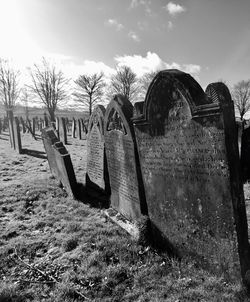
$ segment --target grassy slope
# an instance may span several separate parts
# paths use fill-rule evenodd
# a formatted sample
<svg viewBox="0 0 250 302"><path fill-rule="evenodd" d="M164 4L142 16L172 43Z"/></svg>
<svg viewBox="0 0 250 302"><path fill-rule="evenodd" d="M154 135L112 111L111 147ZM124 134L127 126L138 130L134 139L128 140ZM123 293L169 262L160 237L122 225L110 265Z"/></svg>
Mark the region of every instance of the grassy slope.
<svg viewBox="0 0 250 302"><path fill-rule="evenodd" d="M23 155L18 155L10 149L7 136L1 135L0 143L0 277L0 301L85 301L227 301L248 301L244 292L238 284L227 283L222 276L215 276L197 266L194 259L184 259L180 262L169 258L164 254L159 254L151 248L135 244L125 232L107 220L102 214L102 210L90 206L87 201L83 203L73 200L62 190L50 176L49 169L46 158ZM71 140L72 145L66 146L70 151L77 175L78 180L83 180L84 162L86 154L86 141ZM34 142L26 133L23 137L24 147L43 152L41 140Z"/></svg>

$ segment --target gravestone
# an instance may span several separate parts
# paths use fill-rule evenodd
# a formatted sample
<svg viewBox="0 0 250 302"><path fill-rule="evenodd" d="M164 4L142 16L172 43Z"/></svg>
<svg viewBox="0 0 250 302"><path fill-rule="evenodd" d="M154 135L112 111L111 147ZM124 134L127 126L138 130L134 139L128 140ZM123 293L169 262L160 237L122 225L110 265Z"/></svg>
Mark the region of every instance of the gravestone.
<svg viewBox="0 0 250 302"><path fill-rule="evenodd" d="M9 133L10 143L11 147L15 149L16 148L15 144L14 131L14 119L13 112L12 110L8 110L8 119Z"/></svg>
<svg viewBox="0 0 250 302"><path fill-rule="evenodd" d="M61 117L59 123L58 128L59 126L58 133L59 139L65 144L69 143L67 141L67 137L66 122L64 117Z"/></svg>
<svg viewBox="0 0 250 302"><path fill-rule="evenodd" d="M77 184L75 174L70 156L70 155L66 149L62 142L56 142L53 146L54 151L57 170L57 179L61 182L67 193L73 197L77 197Z"/></svg>
<svg viewBox="0 0 250 302"><path fill-rule="evenodd" d="M42 137L49 164L52 174L63 186L69 195L76 197L77 193L77 184L75 175L73 167L70 156L63 143L59 141L53 128L49 127L42 130Z"/></svg>
<svg viewBox="0 0 250 302"><path fill-rule="evenodd" d="M243 279L247 284L245 276L250 268L250 259L245 205L242 185L239 173L240 169L233 101L227 88L223 83L211 84L217 98L216 102L206 95L197 82L188 74L175 70L165 70L156 75L149 87L142 110L142 114L134 118L134 124L146 194L148 212L152 227L153 238L164 244L173 252L182 255L193 255L197 260L207 264L208 268L219 274L223 274L227 279L234 280L240 277L240 271Z"/></svg>
<svg viewBox="0 0 250 302"><path fill-rule="evenodd" d="M53 145L57 142L59 142L59 140L57 136L53 127L49 127L41 130L41 134L44 146L44 148L47 154L47 157L52 175L55 177L57 177L57 168L54 151Z"/></svg>
<svg viewBox="0 0 250 302"><path fill-rule="evenodd" d="M76 137L76 122L75 118L72 119L71 132L71 137L74 138Z"/></svg>
<svg viewBox="0 0 250 302"><path fill-rule="evenodd" d="M55 120L55 127L58 138L60 139L59 131L60 125L60 121L59 117L56 117Z"/></svg>
<svg viewBox="0 0 250 302"><path fill-rule="evenodd" d="M21 136L20 131L19 120L16 116L14 119L14 122L13 127L14 133L15 147L14 147L18 152L20 154L22 153L22 149Z"/></svg>
<svg viewBox="0 0 250 302"><path fill-rule="evenodd" d="M88 132L83 119L81 117L80 121L81 119L81 124L82 134L81 138L84 139L88 138L87 137L87 132Z"/></svg>
<svg viewBox="0 0 250 302"><path fill-rule="evenodd" d="M87 141L87 163L86 180L86 184L87 188L92 188L96 190L106 194L106 195L110 194L109 177L108 178L107 163L104 145L104 122L105 108L101 105L97 105L94 109L91 115L89 125Z"/></svg>
<svg viewBox="0 0 250 302"><path fill-rule="evenodd" d="M34 135L35 135L36 129L36 118L32 118L32 130Z"/></svg>
<svg viewBox="0 0 250 302"><path fill-rule="evenodd" d="M82 132L81 127L82 129L81 124L81 120L79 119L77 119L77 136L80 141L82 138Z"/></svg>
<svg viewBox="0 0 250 302"><path fill-rule="evenodd" d="M138 158L138 154L135 142L134 131L130 119L133 114L133 106L126 98L117 94L109 104L106 110L105 115L104 131L105 145L111 189L111 206L128 219L134 221L140 220L141 216L147 213L145 202L144 190L142 182L141 172Z"/></svg>

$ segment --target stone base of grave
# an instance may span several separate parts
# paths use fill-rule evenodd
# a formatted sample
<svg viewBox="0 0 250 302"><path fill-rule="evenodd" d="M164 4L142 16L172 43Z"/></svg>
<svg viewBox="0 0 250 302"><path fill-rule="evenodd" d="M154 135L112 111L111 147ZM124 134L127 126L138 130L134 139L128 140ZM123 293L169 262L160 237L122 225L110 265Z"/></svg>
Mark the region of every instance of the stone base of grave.
<svg viewBox="0 0 250 302"><path fill-rule="evenodd" d="M113 222L120 226L122 228L128 233L131 235L132 239L136 241L141 244L145 244L144 245L149 243L149 232L150 234L149 220L147 216L143 216L140 220L136 222L132 222L130 221L125 217L113 208L110 208L104 211L104 215Z"/></svg>

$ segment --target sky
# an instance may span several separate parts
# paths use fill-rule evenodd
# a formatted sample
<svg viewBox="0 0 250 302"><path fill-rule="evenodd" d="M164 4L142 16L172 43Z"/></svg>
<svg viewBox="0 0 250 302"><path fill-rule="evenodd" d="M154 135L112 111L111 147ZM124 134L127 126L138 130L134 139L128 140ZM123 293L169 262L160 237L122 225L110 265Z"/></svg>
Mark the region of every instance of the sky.
<svg viewBox="0 0 250 302"><path fill-rule="evenodd" d="M176 68L189 73L195 77L204 90L209 83L224 80L228 86L233 86L237 81L250 79L250 0L175 0L171 1L161 0L0 0L0 58L9 58L16 67L22 71L40 61L42 56L52 59L64 73L68 77L75 79L81 74L98 72L103 71L108 77L114 73L117 66L128 65L138 76L142 76L145 72L172 68Z"/></svg>

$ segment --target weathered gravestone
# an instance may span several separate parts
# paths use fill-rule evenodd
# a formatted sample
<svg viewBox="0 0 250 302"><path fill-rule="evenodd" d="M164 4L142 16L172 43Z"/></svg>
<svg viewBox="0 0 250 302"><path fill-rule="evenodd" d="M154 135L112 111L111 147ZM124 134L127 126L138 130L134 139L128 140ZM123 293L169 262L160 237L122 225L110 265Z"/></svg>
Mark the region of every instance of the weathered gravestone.
<svg viewBox="0 0 250 302"><path fill-rule="evenodd" d="M87 142L87 163L86 180L86 184L87 188L92 188L96 190L106 194L106 195L110 194L109 177L108 178L107 163L104 145L104 122L105 108L101 105L97 105L94 109L91 115L89 124Z"/></svg>
<svg viewBox="0 0 250 302"><path fill-rule="evenodd" d="M104 133L105 141L105 145L111 189L111 206L128 219L134 221L139 220L147 211L145 203L145 197L142 182L141 172L138 158L138 154L135 142L134 131L130 119L133 114L133 106L127 99L120 95L116 95L108 106L105 113Z"/></svg>
<svg viewBox="0 0 250 302"><path fill-rule="evenodd" d="M77 119L77 136L80 141L82 138L82 133L81 120L79 119Z"/></svg>
<svg viewBox="0 0 250 302"><path fill-rule="evenodd" d="M59 142L59 140L57 136L53 127L48 127L50 128L45 128L41 130L41 133L44 146L45 150L47 154L47 157L52 175L55 177L57 177L57 168L55 158L53 145L57 142Z"/></svg>
<svg viewBox="0 0 250 302"><path fill-rule="evenodd" d="M87 137L87 131L88 133L87 128L85 124L83 119L81 117L80 121L81 119L81 124L82 134L81 138L85 140Z"/></svg>
<svg viewBox="0 0 250 302"><path fill-rule="evenodd" d="M77 184L75 175L73 167L71 160L70 155L66 149L62 142L59 141L55 133L54 129L51 127L49 128L42 129L42 137L49 164L52 174L63 186L69 195L76 197L77 195Z"/></svg>
<svg viewBox="0 0 250 302"><path fill-rule="evenodd" d="M15 147L13 148L17 149L18 153L21 154L22 152L22 147L21 138L20 127L19 120L16 116L14 119L13 127L14 135L15 144L14 145Z"/></svg>
<svg viewBox="0 0 250 302"><path fill-rule="evenodd" d="M158 73L149 87L144 104L142 113L139 117L134 119L134 125L145 187L148 212L152 226L153 238L162 242L166 239L169 248L181 255L190 254L208 265L207 267L232 280L239 278L241 272L243 279L246 283L245 275L250 268L250 260L246 214L242 184L240 180L239 170L239 159L233 101L226 86L222 83L212 84L219 102L214 104L212 99L205 94L197 82L188 74L175 70L168 70Z"/></svg>
<svg viewBox="0 0 250 302"><path fill-rule="evenodd" d="M71 137L74 138L76 137L76 122L75 118L72 118L71 131Z"/></svg>
<svg viewBox="0 0 250 302"><path fill-rule="evenodd" d="M67 135L66 122L64 117L61 117L59 122L58 125L58 135L60 140L65 144L69 143L67 141Z"/></svg>
<svg viewBox="0 0 250 302"><path fill-rule="evenodd" d="M8 110L8 121L9 133L10 143L11 147L15 149L16 148L15 144L14 131L14 117L13 112L12 110Z"/></svg>

